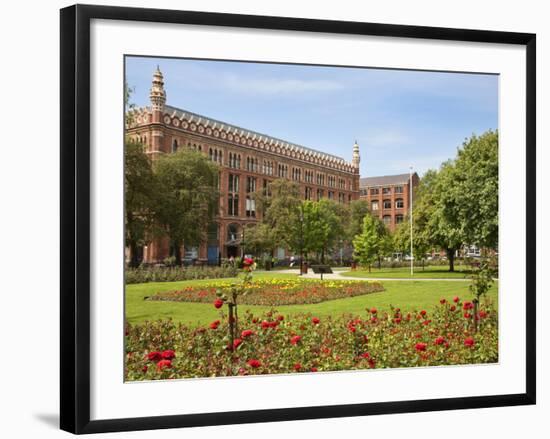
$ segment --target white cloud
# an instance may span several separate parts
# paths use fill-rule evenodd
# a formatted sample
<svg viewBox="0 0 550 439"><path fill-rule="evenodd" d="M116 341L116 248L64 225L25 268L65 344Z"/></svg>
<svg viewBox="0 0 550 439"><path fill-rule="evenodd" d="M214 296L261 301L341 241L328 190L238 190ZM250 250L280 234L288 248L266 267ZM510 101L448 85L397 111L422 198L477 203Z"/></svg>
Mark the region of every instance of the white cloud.
<svg viewBox="0 0 550 439"><path fill-rule="evenodd" d="M226 90L251 95L265 95L269 96L283 94L311 93L339 91L343 89L344 85L339 82L327 80L317 79L308 80L291 78L253 78L241 77L234 75L224 75L219 78L218 85Z"/></svg>

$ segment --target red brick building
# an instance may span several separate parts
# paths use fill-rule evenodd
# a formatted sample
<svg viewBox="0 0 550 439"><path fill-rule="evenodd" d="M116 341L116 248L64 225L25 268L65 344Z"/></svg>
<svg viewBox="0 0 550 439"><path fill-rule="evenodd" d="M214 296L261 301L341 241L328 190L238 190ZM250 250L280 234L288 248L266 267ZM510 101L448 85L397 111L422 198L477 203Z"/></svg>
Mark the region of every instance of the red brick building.
<svg viewBox="0 0 550 439"><path fill-rule="evenodd" d="M281 177L298 183L304 199L317 200L327 198L344 204L359 198L359 147L356 142L353 148L353 162L347 162L342 158L298 145L166 104L166 95L162 73L158 69L154 72L150 96L151 106L135 110L132 120L132 125L127 127L127 135L142 142L153 159L159 155L172 153L181 148L191 148L201 152L220 166L220 212L208 231L208 239L197 248L184 248L188 258L215 264L220 257L240 256L242 250L241 245L245 226L258 221L254 193L263 189L272 181ZM144 249L143 260L148 263L161 261L169 255L168 239L150 242ZM284 254L284 249L279 249L277 256Z"/></svg>
<svg viewBox="0 0 550 439"><path fill-rule="evenodd" d="M391 231L394 231L397 225L405 220L410 210L410 199L411 179L409 174L401 174L395 175L360 178L360 198L368 201L370 211L381 219ZM412 176L413 202L415 196L416 188L419 183L419 178L416 172Z"/></svg>

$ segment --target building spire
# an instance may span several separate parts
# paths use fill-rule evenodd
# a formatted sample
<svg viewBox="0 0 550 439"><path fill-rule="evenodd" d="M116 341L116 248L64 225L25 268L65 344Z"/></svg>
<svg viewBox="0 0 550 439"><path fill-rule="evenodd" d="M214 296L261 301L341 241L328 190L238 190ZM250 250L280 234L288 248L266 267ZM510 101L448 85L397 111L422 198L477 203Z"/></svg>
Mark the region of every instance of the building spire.
<svg viewBox="0 0 550 439"><path fill-rule="evenodd" d="M164 111L164 105L166 101L166 93L164 89L164 85L163 76L158 65L157 64L157 68L153 75L152 86L150 90L150 99L152 106L153 111Z"/></svg>
<svg viewBox="0 0 550 439"><path fill-rule="evenodd" d="M360 159L359 146L357 142L357 140L355 140L355 142L353 146L353 154L352 163L354 168L358 170L359 169Z"/></svg>

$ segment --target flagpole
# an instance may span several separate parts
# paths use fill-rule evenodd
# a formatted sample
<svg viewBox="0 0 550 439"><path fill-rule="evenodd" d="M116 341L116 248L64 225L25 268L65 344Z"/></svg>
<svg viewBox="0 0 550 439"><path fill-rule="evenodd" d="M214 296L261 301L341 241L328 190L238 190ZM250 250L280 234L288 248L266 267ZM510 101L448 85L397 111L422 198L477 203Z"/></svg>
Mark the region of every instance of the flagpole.
<svg viewBox="0 0 550 439"><path fill-rule="evenodd" d="M409 181L410 191L409 198L410 212L409 216L410 220L410 271L412 277L414 274L414 266L413 243L413 193L412 170L412 166L410 166L410 176Z"/></svg>

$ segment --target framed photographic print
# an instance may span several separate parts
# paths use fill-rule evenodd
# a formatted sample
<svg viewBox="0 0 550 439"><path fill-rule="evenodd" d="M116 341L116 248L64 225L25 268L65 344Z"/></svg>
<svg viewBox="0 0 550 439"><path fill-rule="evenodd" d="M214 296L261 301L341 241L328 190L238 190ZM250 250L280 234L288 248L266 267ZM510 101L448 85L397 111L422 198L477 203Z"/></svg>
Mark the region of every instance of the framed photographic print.
<svg viewBox="0 0 550 439"><path fill-rule="evenodd" d="M196 12L78 5L61 9L61 428L74 433L87 433L535 404L535 40L534 34Z"/></svg>

